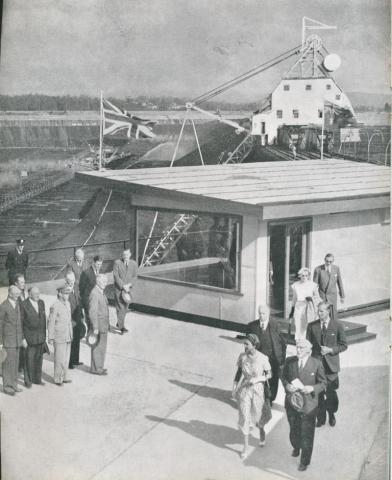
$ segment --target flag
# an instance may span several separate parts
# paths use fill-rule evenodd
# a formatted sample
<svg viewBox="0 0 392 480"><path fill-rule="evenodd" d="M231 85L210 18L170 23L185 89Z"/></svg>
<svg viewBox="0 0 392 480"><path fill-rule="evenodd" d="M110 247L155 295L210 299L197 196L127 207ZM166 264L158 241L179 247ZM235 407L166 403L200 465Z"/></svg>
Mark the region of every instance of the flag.
<svg viewBox="0 0 392 480"><path fill-rule="evenodd" d="M136 140L140 137L147 138L153 138L156 136L153 132L151 128L156 122L140 118L121 108L117 107L107 100L102 98L103 126L103 135L111 135L116 134L123 130L127 130L127 137L130 138L134 129Z"/></svg>

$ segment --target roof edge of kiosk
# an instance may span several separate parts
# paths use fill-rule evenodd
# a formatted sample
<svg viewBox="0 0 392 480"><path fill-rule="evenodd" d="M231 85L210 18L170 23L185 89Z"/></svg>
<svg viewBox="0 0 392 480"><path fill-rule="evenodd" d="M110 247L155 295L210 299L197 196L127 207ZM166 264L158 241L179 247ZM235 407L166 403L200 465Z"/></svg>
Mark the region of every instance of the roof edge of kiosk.
<svg viewBox="0 0 392 480"><path fill-rule="evenodd" d="M146 206L157 207L161 200L166 201L165 207L178 208L178 204L172 202L180 201L185 209L222 209L237 213L246 213L269 218L276 218L275 207L281 207L290 217L301 215L301 212L295 212L295 206L314 204L314 213L332 213L346 210L350 211L388 207L390 192L390 167L338 159L328 160L315 160L271 162L240 164L158 168L126 170L112 170L89 172L77 172L76 177L81 181L100 187L132 194L132 203L136 206L139 202L139 196L143 195L142 203ZM150 198L146 198L147 191Z"/></svg>

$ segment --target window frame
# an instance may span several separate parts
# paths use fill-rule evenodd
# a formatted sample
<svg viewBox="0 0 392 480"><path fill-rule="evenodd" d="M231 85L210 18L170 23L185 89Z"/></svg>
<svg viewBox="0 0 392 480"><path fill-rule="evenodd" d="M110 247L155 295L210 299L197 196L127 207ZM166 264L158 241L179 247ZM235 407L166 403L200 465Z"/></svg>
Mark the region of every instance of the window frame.
<svg viewBox="0 0 392 480"><path fill-rule="evenodd" d="M305 91L311 91L312 89L312 84L306 84L305 87Z"/></svg>
<svg viewBox="0 0 392 480"><path fill-rule="evenodd" d="M299 109L293 109L292 112L293 118L295 119L299 119Z"/></svg>
<svg viewBox="0 0 392 480"><path fill-rule="evenodd" d="M283 91L290 91L290 84L284 84L283 87Z"/></svg>
<svg viewBox="0 0 392 480"><path fill-rule="evenodd" d="M283 110L279 109L277 109L276 112L276 118L278 119L282 119L283 117Z"/></svg>

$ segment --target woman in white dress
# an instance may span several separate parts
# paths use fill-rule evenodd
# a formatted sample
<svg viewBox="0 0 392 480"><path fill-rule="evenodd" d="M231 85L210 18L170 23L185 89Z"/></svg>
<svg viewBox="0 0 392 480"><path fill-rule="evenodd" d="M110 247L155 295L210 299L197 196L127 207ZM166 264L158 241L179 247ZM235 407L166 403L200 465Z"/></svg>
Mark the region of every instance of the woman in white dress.
<svg viewBox="0 0 392 480"><path fill-rule="evenodd" d="M241 456L242 460L246 458L248 454L248 436L253 426L257 426L261 416L264 400L264 382L271 377L271 367L267 356L258 351L259 339L257 335L251 333L246 336L244 343L244 352L240 354L237 364L238 369L233 384L233 396L238 401L239 417L238 425L243 435L244 441L244 447Z"/></svg>
<svg viewBox="0 0 392 480"><path fill-rule="evenodd" d="M294 318L295 332L295 340L306 338L306 333L308 324L316 319L316 315L317 307L321 300L318 293L318 285L311 280L310 277L311 271L305 267L299 270L298 273L299 280L292 284L293 297L292 304L292 310L290 315L290 319Z"/></svg>

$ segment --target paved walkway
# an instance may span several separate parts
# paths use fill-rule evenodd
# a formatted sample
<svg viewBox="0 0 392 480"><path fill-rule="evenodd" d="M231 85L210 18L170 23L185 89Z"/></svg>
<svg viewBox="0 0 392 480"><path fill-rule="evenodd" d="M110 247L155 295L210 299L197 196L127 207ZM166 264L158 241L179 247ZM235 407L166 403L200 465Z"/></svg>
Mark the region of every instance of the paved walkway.
<svg viewBox="0 0 392 480"><path fill-rule="evenodd" d="M11 397L1 394L3 478L13 480L93 479L98 480L231 480L275 480L280 479L335 480L386 479L386 436L377 433L388 414L388 322L387 311L360 317L360 323L368 323L370 331L378 333L377 339L350 347L341 357L342 365L340 397L341 404L335 429L327 426L317 430L312 464L306 472L297 472L297 459L292 458L281 388L273 412L273 418L267 427L267 445L263 448L257 447L257 438L251 439L252 451L246 462L240 460L241 437L236 427L237 415L236 406L229 397L237 358L242 349L233 332L136 313L128 313L127 322L131 332L126 335L110 334L107 359L108 377L98 377L88 373L89 348L83 343L80 358L86 364L71 372L73 383L60 388L52 383L53 368L52 357L44 360L45 386L37 386ZM111 324L115 323L115 313L111 308ZM48 307L54 297L44 297Z"/></svg>

